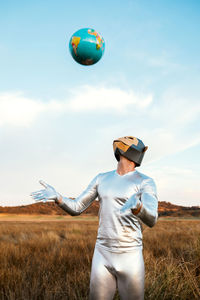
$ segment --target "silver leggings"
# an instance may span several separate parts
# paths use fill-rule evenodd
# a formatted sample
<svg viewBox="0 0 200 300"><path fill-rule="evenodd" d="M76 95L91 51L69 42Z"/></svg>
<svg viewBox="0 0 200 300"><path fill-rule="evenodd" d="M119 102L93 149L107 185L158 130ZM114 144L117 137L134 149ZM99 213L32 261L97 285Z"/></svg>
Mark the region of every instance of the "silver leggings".
<svg viewBox="0 0 200 300"><path fill-rule="evenodd" d="M137 248L133 251L129 252L117 253L108 251L96 246L93 257L90 284L90 300L111 300L114 296L117 288L119 293L121 300L144 300L144 264L142 250L141 248Z"/></svg>

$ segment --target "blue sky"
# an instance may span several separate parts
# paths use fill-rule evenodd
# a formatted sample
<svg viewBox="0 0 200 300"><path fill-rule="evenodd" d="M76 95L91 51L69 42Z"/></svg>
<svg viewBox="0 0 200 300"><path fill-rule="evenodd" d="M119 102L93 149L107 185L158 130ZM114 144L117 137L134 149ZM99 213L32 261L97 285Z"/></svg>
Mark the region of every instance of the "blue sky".
<svg viewBox="0 0 200 300"><path fill-rule="evenodd" d="M40 188L37 180L42 179L55 186L57 190L67 196L77 196L97 173L116 169L116 163L112 150L112 142L114 138L126 135L132 135L141 138L149 147L142 165L139 170L154 178L157 184L159 200L185 205L200 205L200 174L199 170L200 136L200 39L199 35L200 21L200 2L196 0L188 1L107 1L36 1L16 1L0 1L0 154L1 158L0 177L0 205L18 205L31 203L29 193ZM104 55L100 62L90 67L81 66L74 62L69 53L68 45L71 35L77 30L86 27L95 28L104 38L106 47Z"/></svg>

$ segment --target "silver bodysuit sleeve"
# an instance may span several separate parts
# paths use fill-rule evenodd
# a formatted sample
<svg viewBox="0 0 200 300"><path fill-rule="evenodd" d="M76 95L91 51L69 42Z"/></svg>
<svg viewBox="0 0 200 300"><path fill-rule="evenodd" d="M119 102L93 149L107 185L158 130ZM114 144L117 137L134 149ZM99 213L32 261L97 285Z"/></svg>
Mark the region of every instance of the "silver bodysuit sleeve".
<svg viewBox="0 0 200 300"><path fill-rule="evenodd" d="M62 202L59 204L58 205L64 210L71 215L74 216L81 214L84 210L88 208L96 198L97 196L97 190L98 178L98 174L90 183L86 189L82 192L80 196L79 196L75 199L74 200L66 197L62 197Z"/></svg>
<svg viewBox="0 0 200 300"><path fill-rule="evenodd" d="M142 205L140 212L137 215L138 218L145 224L150 227L153 227L155 224L157 220L158 215L157 210L158 212L158 201L157 197L156 186L153 180L153 179L150 178L143 181L141 188L141 198L140 198Z"/></svg>

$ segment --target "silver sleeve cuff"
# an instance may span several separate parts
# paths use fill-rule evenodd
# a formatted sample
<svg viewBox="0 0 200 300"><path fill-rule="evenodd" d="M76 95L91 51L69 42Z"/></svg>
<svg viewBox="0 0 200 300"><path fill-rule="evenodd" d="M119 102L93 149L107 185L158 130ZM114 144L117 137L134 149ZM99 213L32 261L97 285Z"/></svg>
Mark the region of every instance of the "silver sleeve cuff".
<svg viewBox="0 0 200 300"><path fill-rule="evenodd" d="M152 227L156 224L158 215L157 212L150 211L147 209L142 205L142 206L139 213L138 212L137 217L141 219L143 223L150 227Z"/></svg>

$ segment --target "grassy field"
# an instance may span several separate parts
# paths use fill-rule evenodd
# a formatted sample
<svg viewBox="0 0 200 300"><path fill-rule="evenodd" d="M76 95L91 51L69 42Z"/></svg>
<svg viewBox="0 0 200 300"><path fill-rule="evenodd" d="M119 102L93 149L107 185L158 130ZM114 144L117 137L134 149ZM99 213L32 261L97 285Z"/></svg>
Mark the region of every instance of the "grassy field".
<svg viewBox="0 0 200 300"><path fill-rule="evenodd" d="M91 262L97 229L97 218L90 217L78 218L52 216L48 218L35 216L31 219L16 216L11 218L3 216L0 220L0 299L19 300L66 299L75 300L88 299L88 292ZM144 228L144 255L146 270L145 299L155 300L160 299L185 299L189 300L200 299L200 220L170 220L160 219L154 228ZM117 293L115 299L119 299Z"/></svg>

